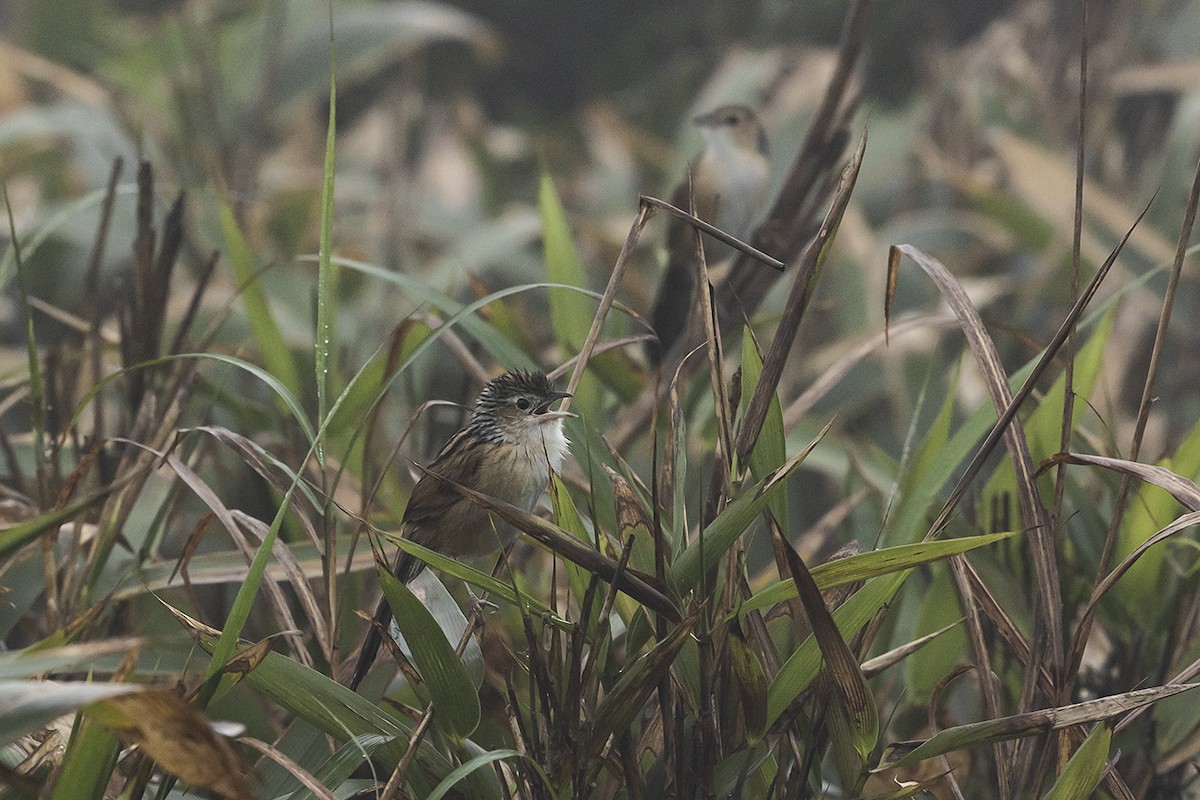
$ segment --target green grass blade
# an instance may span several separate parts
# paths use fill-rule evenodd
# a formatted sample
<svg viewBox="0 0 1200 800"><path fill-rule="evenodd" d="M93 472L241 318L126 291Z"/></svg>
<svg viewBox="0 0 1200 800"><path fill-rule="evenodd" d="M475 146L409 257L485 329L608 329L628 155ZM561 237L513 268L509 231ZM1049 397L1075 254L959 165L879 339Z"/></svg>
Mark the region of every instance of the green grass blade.
<svg viewBox="0 0 1200 800"><path fill-rule="evenodd" d="M271 308L260 280L260 272L256 267L249 247L243 236L228 202L223 200L219 207L219 216L223 235L230 260L241 287L243 302L249 324L265 366L293 395L299 395L301 384L295 358L288 348Z"/></svg>
<svg viewBox="0 0 1200 800"><path fill-rule="evenodd" d="M681 594L695 587L704 571L712 567L745 531L778 491L782 490L791 474L795 471L828 430L827 426L798 454L741 495L722 512L704 531L702 542L699 538L676 559L669 572L670 580Z"/></svg>
<svg viewBox="0 0 1200 800"><path fill-rule="evenodd" d="M1085 740L1072 756L1044 800L1088 800L1102 779L1106 769L1112 736L1112 726L1105 722L1094 727Z"/></svg>
<svg viewBox="0 0 1200 800"><path fill-rule="evenodd" d="M62 760L62 767L51 795L51 800L101 800L114 771L121 746L117 737L101 724L87 717L78 718Z"/></svg>
<svg viewBox="0 0 1200 800"><path fill-rule="evenodd" d="M790 656L773 679L768 690L767 725L771 726L801 692L808 688L819 672L822 662L820 649L814 636L810 635ZM847 640L866 624L897 592L910 572L904 571L872 580L833 612L833 618L843 638Z"/></svg>
<svg viewBox="0 0 1200 800"><path fill-rule="evenodd" d="M1019 530L978 536L903 545L859 554L814 566L811 574L822 591L945 559L1016 536ZM739 615L775 606L797 596L795 585L791 580L774 583L756 593L737 610Z"/></svg>
<svg viewBox="0 0 1200 800"><path fill-rule="evenodd" d="M335 174L336 69L336 56L331 2L330 8L329 65L329 115L324 160L321 206L321 221L318 257L317 314L315 352L315 377L318 405L318 419L325 420L329 374L328 365L330 352L334 349L334 307L331 301L336 283L336 271L331 261L333 205ZM317 459L323 466L325 457L323 440L317 440Z"/></svg>
<svg viewBox="0 0 1200 800"><path fill-rule="evenodd" d="M479 726L481 714L478 692L464 665L431 613L404 583L395 578L389 570L380 567L378 571L383 591L393 611L396 624L410 649L413 663L423 680L433 702L435 722L444 733L459 743L464 740Z"/></svg>
<svg viewBox="0 0 1200 800"><path fill-rule="evenodd" d="M543 786L547 791L552 793L552 788L547 777L541 767L534 761L518 751L507 749L502 749L479 754L461 765L443 779L425 800L440 800L448 794L456 785L473 772L483 767L501 760L520 758L526 759L534 769L534 773L540 777Z"/></svg>

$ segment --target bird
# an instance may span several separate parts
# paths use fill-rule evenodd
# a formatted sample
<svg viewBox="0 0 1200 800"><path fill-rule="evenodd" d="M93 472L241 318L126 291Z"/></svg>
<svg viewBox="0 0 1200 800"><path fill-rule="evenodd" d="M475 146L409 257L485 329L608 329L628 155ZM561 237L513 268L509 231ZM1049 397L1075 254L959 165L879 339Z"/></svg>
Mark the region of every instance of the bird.
<svg viewBox="0 0 1200 800"><path fill-rule="evenodd" d="M570 446L563 430L563 420L574 415L564 410L550 410L555 402L573 395L556 389L543 372L519 370L507 372L488 382L481 391L467 424L447 441L415 486L400 523L400 536L453 558L470 558L506 549L516 537L516 530L457 492L447 481L452 481L531 512L548 485L551 472L560 470ZM374 618L377 623L368 629L349 687L355 691L371 667L381 644L380 630L386 630L392 614L385 597L379 602ZM401 582L410 583L425 567L424 562L400 550L391 571Z"/></svg>
<svg viewBox="0 0 1200 800"><path fill-rule="evenodd" d="M744 105L723 105L694 119L705 141L704 150L689 164L689 175L672 192L672 204L689 211L689 190L694 198L696 216L741 240L749 236L765 204L769 182L768 140L755 111ZM667 225L667 265L661 279L651 320L659 341L649 343L645 351L652 364L656 364L685 330L694 298L695 250L694 227L672 216Z"/></svg>

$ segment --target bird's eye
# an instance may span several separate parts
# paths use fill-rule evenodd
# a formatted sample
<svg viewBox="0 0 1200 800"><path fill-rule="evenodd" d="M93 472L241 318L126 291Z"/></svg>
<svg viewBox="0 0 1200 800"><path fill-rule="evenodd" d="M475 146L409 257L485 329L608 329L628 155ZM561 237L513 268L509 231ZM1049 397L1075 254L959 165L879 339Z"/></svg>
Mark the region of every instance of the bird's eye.
<svg viewBox="0 0 1200 800"><path fill-rule="evenodd" d="M522 397L517 399L515 403L517 408L522 411L528 411L531 407L531 402L526 398Z"/></svg>
<svg viewBox="0 0 1200 800"><path fill-rule="evenodd" d="M730 126L736 126L739 122L739 117L733 114L729 114L725 119L725 123Z"/></svg>

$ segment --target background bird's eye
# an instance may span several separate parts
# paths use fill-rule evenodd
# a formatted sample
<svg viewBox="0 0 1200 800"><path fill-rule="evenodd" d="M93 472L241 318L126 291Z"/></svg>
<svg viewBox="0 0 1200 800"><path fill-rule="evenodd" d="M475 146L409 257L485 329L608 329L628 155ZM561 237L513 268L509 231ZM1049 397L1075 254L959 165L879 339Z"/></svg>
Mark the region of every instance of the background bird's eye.
<svg viewBox="0 0 1200 800"><path fill-rule="evenodd" d="M516 400L516 405L519 410L526 411L531 408L531 402L523 397Z"/></svg>

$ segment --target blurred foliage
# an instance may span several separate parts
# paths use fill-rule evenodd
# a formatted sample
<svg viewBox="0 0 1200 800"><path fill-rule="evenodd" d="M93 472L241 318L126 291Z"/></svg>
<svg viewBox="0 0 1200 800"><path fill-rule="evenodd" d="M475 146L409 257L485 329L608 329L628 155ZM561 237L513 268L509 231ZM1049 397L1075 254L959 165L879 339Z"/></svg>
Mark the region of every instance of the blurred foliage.
<svg viewBox="0 0 1200 800"><path fill-rule="evenodd" d="M410 678L392 684L379 667L358 696L339 684L378 594L367 532L395 529L420 464L457 428L483 380L506 367L558 368L577 354L644 192L665 198L701 142L689 119L722 102L750 103L766 122L777 190L812 126L835 65L847 4L755 0L746 3L346 2L332 8L337 84L330 374L317 377L313 358L329 85L330 7L301 0L2 3L0 8L0 167L21 257L4 222L0 283L0 771L5 797L185 795L170 775L230 796L297 797L317 783L343 795L384 785L397 765L413 796L567 796L953 796L948 770L966 797L1119 795L1112 774L1138 798L1199 797L1200 694L1158 688L1193 679L1200 654L1196 533L1185 526L1200 468L1196 231L1192 231L1135 461L1162 467L1157 485L1093 466L1057 467L1068 361L1075 399L1068 450L1129 459L1159 315L1200 150L1200 1L1087 3L1088 73L1080 274L1072 274L1081 5L1017 0L877 3L849 95L863 97L849 133L871 133L857 181L751 456L722 483L719 419L702 352L625 442L606 444L659 379L641 359L640 314L653 306L664 223L652 219L622 281L579 394L571 460L552 494L556 528L615 561L630 540L630 566L654 579L656 545L665 551L664 591L685 613L675 625L542 547L520 543L500 581L446 564L499 605L455 664L450 653L468 622L438 581L411 587L431 610L404 631L423 640ZM938 288L903 260L884 337L888 246L905 242L945 263L978 310L1012 387L1024 380L1079 291L1154 197L1068 347L1058 353L1019 416L1038 478L1024 487L1008 453L993 452L941 538L918 545L995 417L988 384ZM740 425L789 300L786 276L724 341L724 382ZM1060 657L1087 621L1096 581L1170 524L1183 530L1155 545L1097 599L1079 665L1046 677L1022 663L1051 603L1064 623ZM1016 495L1029 488L1051 512L1059 597L1041 593ZM172 751L129 745L192 730L215 772L255 771L254 785L181 770ZM788 546L801 556L830 611L797 600ZM236 745L200 717L240 724ZM328 380L329 416L319 418L316 382ZM878 711L878 741L854 725ZM1022 744L991 745L1001 728ZM137 724L150 707L164 727Z"/></svg>

